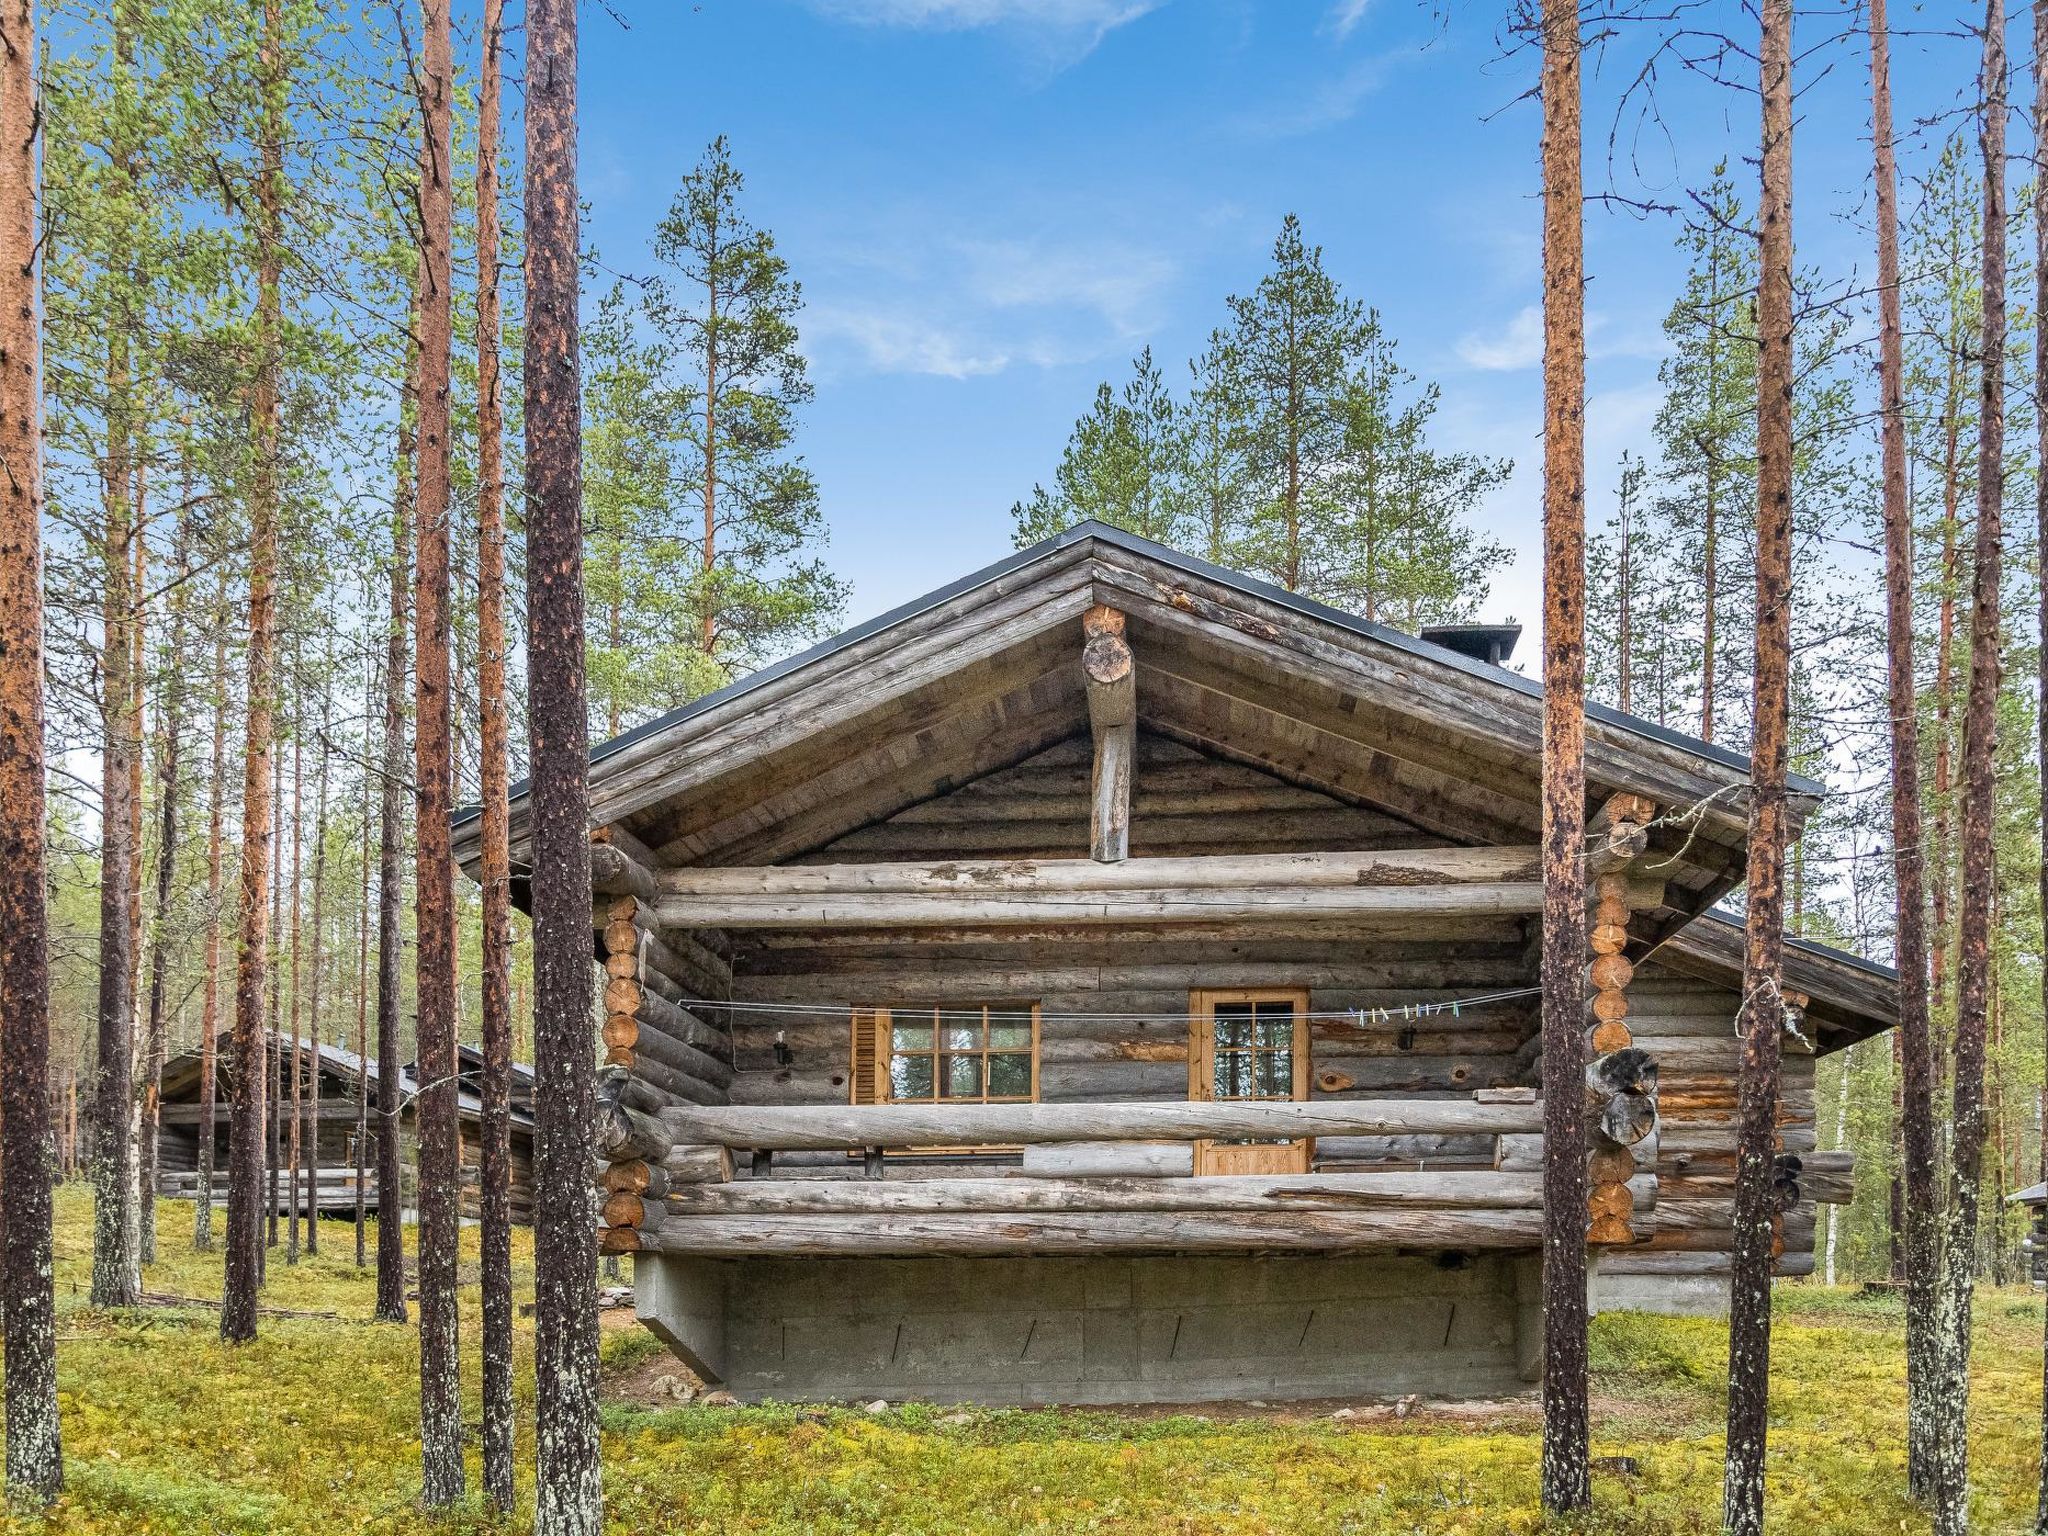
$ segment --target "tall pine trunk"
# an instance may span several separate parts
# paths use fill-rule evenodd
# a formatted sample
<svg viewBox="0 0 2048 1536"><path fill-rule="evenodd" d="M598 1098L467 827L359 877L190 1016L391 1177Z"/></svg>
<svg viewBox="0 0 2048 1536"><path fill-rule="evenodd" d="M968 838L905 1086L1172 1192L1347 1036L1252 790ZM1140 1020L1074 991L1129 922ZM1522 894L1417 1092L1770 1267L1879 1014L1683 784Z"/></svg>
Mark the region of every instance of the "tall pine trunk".
<svg viewBox="0 0 2048 1536"><path fill-rule="evenodd" d="M319 1192L318 1188L323 977L323 935L325 919L325 877L328 816L329 760L325 742L331 725L331 688L324 684L316 766L315 823L310 925L309 991L305 1082L299 1112L303 1127L300 1140L306 1203L305 1253L318 1254ZM331 678L333 668L331 650L323 657L322 678Z"/></svg>
<svg viewBox="0 0 2048 1536"><path fill-rule="evenodd" d="M1886 591L1896 958L1899 975L1899 1027L1902 1256L1907 1289L1908 1487L1924 1495L1932 1442L1927 1402L1937 1253L1932 1042L1928 990L1928 941L1920 777L1918 703L1915 674L1914 585L1911 512L1908 497L1903 343L1898 239L1897 176L1891 105L1887 0L1871 0L1870 26L1880 339L1880 419Z"/></svg>
<svg viewBox="0 0 2048 1536"><path fill-rule="evenodd" d="M580 242L576 155L577 23L575 0L529 0L526 17L526 312L524 374L527 463L527 618L529 666L531 902L534 924L536 1144L534 1162L536 1305L537 1536L598 1536L603 1510L598 1454L594 1191L590 1174L595 1118L589 932L587 737L582 576L581 385L578 334Z"/></svg>
<svg viewBox="0 0 2048 1536"><path fill-rule="evenodd" d="M1981 145L1984 177L1977 511L1970 634L1970 666L1963 728L1956 998L1950 1182L1937 1331L1940 1365L1935 1387L1934 1513L1937 1536L1959 1536L1967 1530L1968 1366L1982 1158L1987 1134L1984 1089L1992 959L1990 940L1995 873L1993 819L2003 542L2006 225L2005 167L2007 72L2004 0L1987 0L1983 40Z"/></svg>
<svg viewBox="0 0 2048 1536"><path fill-rule="evenodd" d="M1585 924L1584 603L1584 281L1579 18L1575 0L1545 0L1542 13L1542 127L1544 334L1544 688L1541 810L1544 884L1541 972L1545 1155L1544 1178L1542 1502L1549 1511L1568 1511L1590 1504L1586 1215L1588 1186L1583 1101L1586 947Z"/></svg>
<svg viewBox="0 0 2048 1536"><path fill-rule="evenodd" d="M199 1125L193 1243L196 1251L211 1252L213 1245L213 1189L217 1111L220 938L228 698L227 655L228 604L226 574L220 576L211 620L216 630L211 678L213 721L208 798L207 865L200 1044Z"/></svg>
<svg viewBox="0 0 2048 1536"><path fill-rule="evenodd" d="M52 1244L48 933L45 901L46 823L40 519L42 510L41 370L37 200L39 103L33 71L38 59L34 0L0 3L0 469L0 683L0 932L0 1017L6 1020L6 1050L0 1053L0 1208L5 1211L6 1242L0 1246L0 1336L4 1336L5 1473L10 1491L45 1504L61 1490L63 1472L56 1386Z"/></svg>
<svg viewBox="0 0 2048 1536"><path fill-rule="evenodd" d="M302 692L294 701L290 859L289 964L289 1023L279 1047L284 1093L280 1109L289 1121L283 1132L282 1175L286 1188L286 1263L296 1265L300 1255L301 1187L300 1164L303 1127L302 946L304 731ZM296 691L303 688L303 660L294 646L292 671Z"/></svg>
<svg viewBox="0 0 2048 1536"><path fill-rule="evenodd" d="M376 1177L378 1204L376 1317L401 1324L408 1318L401 1215L403 1204L400 1146L402 1113L400 1019L403 956L402 921L402 873L404 793L406 783L405 690L408 662L408 611L406 595L410 568L413 439L412 408L417 369L416 324L408 319L406 385L400 402L389 577L389 609L384 676L379 846Z"/></svg>
<svg viewBox="0 0 2048 1536"><path fill-rule="evenodd" d="M107 335L105 430L106 448L102 471L104 589L100 677L102 741L99 977L95 1060L91 1093L91 1178L94 1200L94 1241L90 1300L95 1307L133 1306L139 1297L131 1251L135 1165L131 1130L136 961L131 889L137 873L135 767L140 757L132 634L141 597L133 586L132 544L141 536L133 521L134 386L128 330L117 320ZM116 93L125 100L132 93L135 70L135 21L130 0L117 0L111 12ZM132 189L138 152L122 111L110 147L109 172ZM133 279L125 268L114 273L116 283Z"/></svg>
<svg viewBox="0 0 2048 1536"><path fill-rule="evenodd" d="M265 1053L264 994L269 958L269 871L273 833L271 787L275 701L275 595L279 474L282 221L285 82L281 47L281 0L264 0L259 67L261 106L258 232L257 372L251 410L255 449L249 504L251 525L242 856L234 1036L235 1074L231 1107L227 1254L221 1332L227 1341L246 1341L257 1334L256 1293L263 1256L261 1227Z"/></svg>
<svg viewBox="0 0 2048 1536"><path fill-rule="evenodd" d="M358 956L356 989L355 1072L355 1110L353 1144L353 1221L356 1265L359 1270L367 1266L367 1207L369 1072L368 1022L369 1018L372 834L372 776L367 762L370 722L376 717L378 679L374 663L366 656L366 693L364 701L365 762L362 780L359 899L357 913Z"/></svg>
<svg viewBox="0 0 2048 1536"><path fill-rule="evenodd" d="M158 775L159 808L149 980L143 1055L144 1072L139 1133L139 1263L154 1264L157 1258L156 1195L161 1082L166 1053L166 1010L172 895L176 873L180 801L183 790L181 747L186 689L183 662L188 613L190 486L188 478L177 522Z"/></svg>
<svg viewBox="0 0 2048 1536"><path fill-rule="evenodd" d="M1762 105L1757 377L1757 449L1756 605L1744 968L1730 1299L1729 1382L1723 1524L1737 1536L1762 1536L1768 1413L1771 1277L1778 1241L1774 1186L1781 1047L1786 1014L1783 980L1789 719L1793 451L1792 0L1764 0L1759 58Z"/></svg>
<svg viewBox="0 0 2048 1536"><path fill-rule="evenodd" d="M509 741L505 689L504 542L500 341L498 182L503 0L485 0L476 176L478 288L478 675L482 824L481 878L483 902L481 1028L483 1071L480 1134L483 1484L493 1507L504 1512L514 1504L513 1308L511 1275L510 1136L511 1062L510 981Z"/></svg>
<svg viewBox="0 0 2048 1536"><path fill-rule="evenodd" d="M415 668L417 1052L420 1082L415 1107L418 1174L422 1500L428 1508L447 1508L462 1497L465 1485L458 1369L457 1243L459 1238L454 913L449 819L452 809L452 722L450 688L450 381L452 333L452 43L449 0L423 0L423 49L419 84L423 131L420 166L421 246L416 472Z"/></svg>
<svg viewBox="0 0 2048 1536"><path fill-rule="evenodd" d="M2039 322L2048 304L2048 0L2035 0L2033 17L2035 85L2034 213L2036 299L2035 370L2038 390L2048 389L2048 327ZM2048 550L2048 411L2037 403L2035 417L2037 437L2037 550ZM2036 1536L2048 1536L2048 1318L2044 1318L2043 1359L2043 1413L2041 1431L2040 1477L2035 1526ZM2048 700L2048 579L2037 581L2037 633L2044 641L2037 649L2038 698ZM2037 760L2044 804L2048 804L2048 709L2037 710ZM2038 876L2042 912L2048 915L2048 847L2044 847ZM2048 1072L2044 1072L2039 1102L2043 1125L2048 1127ZM2043 1172L2048 1174L2048 1136L2043 1136L2040 1153ZM2048 970L2043 972L2043 1006L2048 1009Z"/></svg>

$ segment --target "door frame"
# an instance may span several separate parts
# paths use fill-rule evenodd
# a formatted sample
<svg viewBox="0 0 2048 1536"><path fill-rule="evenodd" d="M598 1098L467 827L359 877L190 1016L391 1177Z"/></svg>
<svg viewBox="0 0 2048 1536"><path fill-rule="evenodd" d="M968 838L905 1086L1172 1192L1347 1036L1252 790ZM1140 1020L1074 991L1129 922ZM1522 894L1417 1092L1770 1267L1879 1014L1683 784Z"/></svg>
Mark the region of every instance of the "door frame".
<svg viewBox="0 0 2048 1536"><path fill-rule="evenodd" d="M1293 1025L1290 1102L1307 1101L1311 1079L1309 1011L1309 989L1300 987L1191 989L1188 1062L1190 1102L1216 1102L1214 1079L1214 1021L1216 1005L1231 1003L1285 1002L1293 1005ZM1302 1138L1263 1146L1197 1140L1194 1144L1194 1172L1199 1175L1221 1172L1306 1173L1312 1168L1313 1138ZM1245 1156L1264 1151L1270 1156Z"/></svg>

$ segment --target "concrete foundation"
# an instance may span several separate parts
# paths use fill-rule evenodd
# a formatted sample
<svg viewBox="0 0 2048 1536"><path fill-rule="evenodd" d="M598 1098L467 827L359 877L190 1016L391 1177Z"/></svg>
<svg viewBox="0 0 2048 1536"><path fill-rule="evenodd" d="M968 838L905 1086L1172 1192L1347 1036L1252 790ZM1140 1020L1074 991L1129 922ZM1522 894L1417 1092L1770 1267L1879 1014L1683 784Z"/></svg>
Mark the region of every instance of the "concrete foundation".
<svg viewBox="0 0 2048 1536"><path fill-rule="evenodd" d="M1697 1275L1619 1274L1600 1270L1590 1284L1595 1311L1631 1310L1664 1315L1726 1318L1729 1307L1729 1278L1725 1276Z"/></svg>
<svg viewBox="0 0 2048 1536"><path fill-rule="evenodd" d="M1540 1353L1538 1257L1488 1254L1449 1268L1429 1257L1382 1256L795 1259L703 1260L642 1252L634 1260L637 1315L697 1373L747 1400L906 1400L1016 1404L1105 1404L1406 1394L1487 1396L1515 1391L1534 1377Z"/></svg>

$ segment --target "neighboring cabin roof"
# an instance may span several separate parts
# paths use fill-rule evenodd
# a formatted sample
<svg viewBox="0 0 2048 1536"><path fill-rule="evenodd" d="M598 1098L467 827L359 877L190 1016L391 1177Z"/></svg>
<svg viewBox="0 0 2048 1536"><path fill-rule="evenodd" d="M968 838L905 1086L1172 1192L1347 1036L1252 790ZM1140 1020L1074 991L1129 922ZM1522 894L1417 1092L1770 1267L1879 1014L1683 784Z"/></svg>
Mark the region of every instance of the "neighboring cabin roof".
<svg viewBox="0 0 2048 1536"><path fill-rule="evenodd" d="M361 1079L370 1083L373 1094L379 1078L378 1065L341 1046L297 1037L296 1044L316 1050L321 1070L352 1081ZM196 1046L168 1059L163 1067L164 1101L181 1103L188 1094L196 1100L203 1057ZM530 1065L513 1063L513 1120L522 1125L531 1125L530 1105L533 1074ZM399 1073L402 1111L409 1108L421 1088L414 1061L402 1064ZM465 1088L458 1095L458 1112L472 1115L481 1113L481 1097ZM266 1048L291 1049L296 1037L282 1031L266 1031ZM458 1047L466 1067L480 1067L483 1058L476 1047L465 1045ZM223 1054L219 1064L226 1069L232 1065Z"/></svg>
<svg viewBox="0 0 2048 1536"><path fill-rule="evenodd" d="M1050 537L700 697L591 748L592 768L636 745L669 734L693 719L781 678L817 664L867 638L1057 553L1092 542L1124 550L1372 639L1398 650L1457 668L1486 683L1540 700L1544 693L1538 680L1185 553L1104 523L1086 519ZM1749 771L1748 755L1623 712L1605 704L1588 701L1587 718L1696 755L1725 767ZM1816 797L1826 794L1821 782L1793 773L1787 779L1793 793ZM460 807L451 819L456 828L468 825L480 818L480 805ZM530 789L528 779L511 785L510 798L521 801Z"/></svg>

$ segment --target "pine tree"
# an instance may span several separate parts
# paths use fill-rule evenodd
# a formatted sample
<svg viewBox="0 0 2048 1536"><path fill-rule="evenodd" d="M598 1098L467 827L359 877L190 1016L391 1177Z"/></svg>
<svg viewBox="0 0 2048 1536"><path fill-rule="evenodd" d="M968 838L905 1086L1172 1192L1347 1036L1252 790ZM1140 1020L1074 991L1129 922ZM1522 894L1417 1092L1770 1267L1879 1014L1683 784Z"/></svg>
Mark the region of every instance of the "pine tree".
<svg viewBox="0 0 2048 1536"><path fill-rule="evenodd" d="M1982 1161L1987 1135L1984 1083L1992 973L1991 938L1996 871L1993 832L2003 546L2006 226L2005 165L2007 67L2003 0L1987 0L1981 77L1980 146L1984 171L1977 497L1968 687L1964 726L1958 946L1948 1220L1935 1330L1938 1368L1934 1383L1933 1521L1938 1536L1961 1536L1968 1528L1968 1372Z"/></svg>
<svg viewBox="0 0 2048 1536"><path fill-rule="evenodd" d="M1220 331L1212 333L1208 349L1190 363L1190 390L1182 413L1185 450L1186 503L1195 522L1199 553L1213 563L1227 568L1238 564L1238 548L1247 530L1253 483L1249 454L1251 421L1248 394L1230 337Z"/></svg>
<svg viewBox="0 0 2048 1536"><path fill-rule="evenodd" d="M491 1506L503 1513L514 1504L513 1305L511 1263L511 1147L509 748L505 685L504 544L499 288L498 160L503 0L485 0L476 160L478 405L477 525L480 769L483 827L480 876L483 906L481 998L481 1033L484 1070L481 1098L479 1177L482 1308L483 1482Z"/></svg>
<svg viewBox="0 0 2048 1536"><path fill-rule="evenodd" d="M416 1033L420 1086L415 1098L419 1218L418 1265L421 1404L422 1502L429 1508L448 1508L463 1496L465 1481L458 1369L458 1179L455 911L449 838L453 780L450 656L450 584L453 146L452 26L448 0L422 0L423 49L418 85L423 131L420 164L420 256L415 471L415 803Z"/></svg>
<svg viewBox="0 0 2048 1536"><path fill-rule="evenodd" d="M1304 505L1342 456L1350 423L1351 364L1365 337L1366 315L1362 305L1344 296L1323 268L1321 248L1305 245L1297 217L1289 214L1273 248L1273 267L1250 295L1228 300L1234 319L1233 347L1249 398L1251 458L1264 487L1243 547L1251 569L1291 591L1302 590L1305 567Z"/></svg>
<svg viewBox="0 0 2048 1536"><path fill-rule="evenodd" d="M1740 228L1743 211L1722 165L1701 198L1703 213L1681 242L1691 258L1685 290L1668 315L1663 328L1674 349L1658 371L1666 394L1655 427L1667 490L1659 511L1682 537L1681 563L1697 596L1693 603L1698 735L1713 742L1720 723L1720 692L1728 671L1730 608L1737 600L1727 579L1731 548L1744 544L1754 498L1756 369L1754 298L1757 268L1754 244Z"/></svg>
<svg viewBox="0 0 2048 1536"><path fill-rule="evenodd" d="M1737 1087L1737 1127L1723 1526L1736 1536L1762 1536L1771 1325L1770 1278L1779 1235L1774 1200L1781 1047L1787 1001L1783 988L1792 644L1794 478L1794 348L1792 186L1792 8L1789 0L1768 0L1762 11L1759 68L1762 109L1755 365L1756 453L1754 662L1741 1039Z"/></svg>
<svg viewBox="0 0 2048 1536"><path fill-rule="evenodd" d="M1887 612L1886 635L1896 958L1899 977L1898 1049L1902 1067L1900 1123L1904 1187L1904 1265L1907 1282L1907 1349L1909 1485L1924 1490L1931 1443L1927 1396L1931 1372L1933 1283L1938 1261L1934 1216L1933 1053L1927 984L1926 869L1923 857L1918 696L1915 678L1913 577L1895 148L1892 131L1887 0L1872 0L1870 24L1880 323L1880 387L1883 523Z"/></svg>
<svg viewBox="0 0 2048 1536"><path fill-rule="evenodd" d="M5 1214L6 1240L0 1262L0 1335L4 1335L5 1474L9 1490L37 1503L52 1502L64 1481L56 1377L50 1186L49 1000L41 557L42 471L39 231L37 213L38 49L34 0L8 0L0 9L0 463L7 470L0 478L0 928L8 937L0 953L0 1017L6 1018L7 1044L0 1060L0 1204Z"/></svg>
<svg viewBox="0 0 2048 1536"><path fill-rule="evenodd" d="M235 1071L230 1127L228 1246L221 1335L232 1343L255 1338L256 1291L262 1254L260 1178L263 1160L263 1080L267 1073L263 1005L270 941L269 903L273 805L271 790L276 663L275 648L278 499L281 467L279 377L282 365L283 164L287 93L281 0L263 0L256 83L260 96L254 230L258 292L255 331L255 385L252 395L253 468L248 505L250 519L242 852L234 1041Z"/></svg>
<svg viewBox="0 0 2048 1536"><path fill-rule="evenodd" d="M629 726L719 687L727 680L723 664L701 648L700 552L687 524L685 497L695 393L677 377L670 344L644 335L643 318L621 284L614 284L583 331L585 429L583 490L587 585L587 659L589 690L608 738Z"/></svg>
<svg viewBox="0 0 2048 1536"><path fill-rule="evenodd" d="M840 611L843 591L814 551L825 538L815 479L792 449L798 414L813 396L795 326L802 295L770 233L749 222L740 205L745 182L722 135L686 177L655 233L652 250L659 269L646 285L648 318L691 378L697 408L692 418L693 478L702 504L698 567L688 593L696 611L699 648L730 679L817 633Z"/></svg>
<svg viewBox="0 0 2048 1536"><path fill-rule="evenodd" d="M531 909L534 922L536 1536L597 1536L603 1522L597 1422L597 1327L594 1264L595 1200L591 1177L595 1110L588 881L587 719L583 672L580 384L577 342L580 252L576 156L577 18L574 0L529 0L526 16L526 317L524 359L527 488L527 626L529 658Z"/></svg>
<svg viewBox="0 0 2048 1536"><path fill-rule="evenodd" d="M1541 1068L1544 1096L1542 1323L1543 1327L1541 1497L1546 1512L1564 1513L1590 1505L1587 1255L1588 1170L1584 1080L1589 1043L1586 1038L1584 613L1585 579L1585 359L1580 16L1574 0L1545 0L1541 16L1544 349L1544 698L1541 775L1543 906L1541 933Z"/></svg>
<svg viewBox="0 0 2048 1536"><path fill-rule="evenodd" d="M1022 548L1090 518L1173 547L1184 547L1198 536L1196 514L1187 490L1191 428L1174 401L1148 345L1132 363L1132 376L1120 391L1102 381L1090 410L1077 420L1054 476L1053 490L1035 485L1031 497L1011 507L1015 543ZM1211 544L1220 510L1210 513Z"/></svg>
<svg viewBox="0 0 2048 1536"><path fill-rule="evenodd" d="M1482 498L1511 475L1512 463L1472 454L1446 454L1430 448L1426 432L1440 400L1435 384L1410 392L1415 379L1397 360L1397 343L1383 328L1377 311L1368 311L1360 330L1347 393L1340 453L1303 501L1302 589L1374 620L1392 622L1414 633L1426 624L1472 619L1485 596L1489 576L1512 560L1510 548L1471 529L1467 520Z"/></svg>

